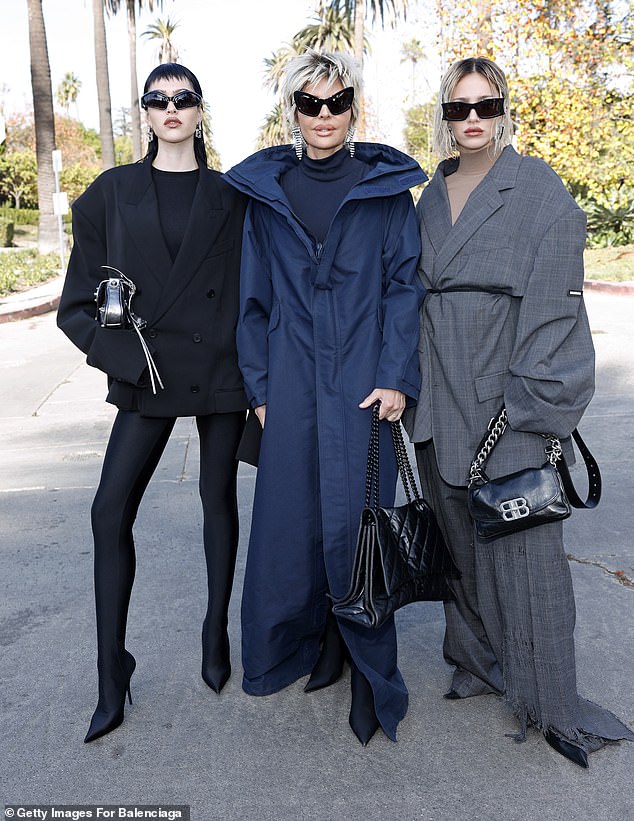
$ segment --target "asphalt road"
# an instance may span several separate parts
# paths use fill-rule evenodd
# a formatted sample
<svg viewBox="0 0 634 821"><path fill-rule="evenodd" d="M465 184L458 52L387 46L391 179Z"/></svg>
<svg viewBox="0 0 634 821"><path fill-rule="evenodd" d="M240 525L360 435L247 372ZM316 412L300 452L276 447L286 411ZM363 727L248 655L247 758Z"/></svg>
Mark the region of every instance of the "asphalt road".
<svg viewBox="0 0 634 821"><path fill-rule="evenodd" d="M194 820L310 821L524 821L528 819L623 821L634 819L634 744L613 745L591 756L587 772L562 759L533 731L523 745L504 737L517 729L505 705L492 695L457 703L441 699L451 675L442 658L443 615L439 603L414 604L399 613L400 665L410 691L410 708L395 745L379 732L364 750L348 729L349 675L327 690L305 695L300 682L273 696L253 699L240 688L239 603L255 470L244 465L240 470L241 546L230 618L234 674L219 697L200 680L200 631L205 605L205 579L197 482L197 435L191 419L180 419L142 505L136 530L138 564L127 638L138 665L132 681L133 702L120 729L90 745L82 743L97 698L89 510L114 409L104 403L105 377L83 364L83 358L55 327L53 313L0 325L0 647L1 714L0 795L7 804L190 804ZM598 392L579 428L604 472L604 497L598 510L574 512L566 530L577 601L577 652L579 693L608 707L634 727L634 543L634 350L633 297L590 292L586 297L598 355Z"/></svg>

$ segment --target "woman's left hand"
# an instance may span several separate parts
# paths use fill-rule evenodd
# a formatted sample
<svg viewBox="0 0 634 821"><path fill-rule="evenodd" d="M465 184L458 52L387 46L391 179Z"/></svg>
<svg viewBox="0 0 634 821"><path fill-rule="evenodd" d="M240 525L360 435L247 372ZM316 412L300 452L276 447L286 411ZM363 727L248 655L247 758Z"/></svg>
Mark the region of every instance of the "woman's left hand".
<svg viewBox="0 0 634 821"><path fill-rule="evenodd" d="M397 390L379 388L375 388L363 401L358 407L365 408L372 406L376 401L380 401L379 419L386 419L389 421L396 421L400 420L406 404L405 394Z"/></svg>

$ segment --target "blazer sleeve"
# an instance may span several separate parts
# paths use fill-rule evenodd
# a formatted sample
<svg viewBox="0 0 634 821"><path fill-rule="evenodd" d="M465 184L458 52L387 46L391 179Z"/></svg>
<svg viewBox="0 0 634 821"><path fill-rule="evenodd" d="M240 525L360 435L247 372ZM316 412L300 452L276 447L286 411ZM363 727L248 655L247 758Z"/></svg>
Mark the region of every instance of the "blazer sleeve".
<svg viewBox="0 0 634 821"><path fill-rule="evenodd" d="M273 317L273 291L270 272L265 212L266 206L251 200L246 213L243 235L240 282L240 309L236 335L239 366L243 376L247 398L253 408L267 403L268 356L268 335Z"/></svg>
<svg viewBox="0 0 634 821"><path fill-rule="evenodd" d="M563 438L569 436L581 418L594 392L594 351L589 324L582 296L583 284L583 253L585 245L585 214L576 208L558 217L546 232L540 244L520 308L515 343L510 362L510 378L504 396L510 424L512 429L540 433L551 432Z"/></svg>
<svg viewBox="0 0 634 821"><path fill-rule="evenodd" d="M86 354L88 364L101 370L112 378L139 386L143 384L147 363L135 330L102 328L95 319L96 309L94 296L98 283L105 278L105 273L101 266L108 262L108 252L106 238L105 218L96 202L96 188L91 193L92 208L83 209L79 200L73 206L73 246L58 310L57 324L75 345ZM87 216L90 209L91 217Z"/></svg>
<svg viewBox="0 0 634 821"><path fill-rule="evenodd" d="M406 192L389 200L389 209L382 258L384 277L382 304L382 344L376 372L375 387L399 390L414 400L419 396L420 379L418 349L419 333L419 310L426 292L417 273L417 266L420 254L420 236L410 193Z"/></svg>

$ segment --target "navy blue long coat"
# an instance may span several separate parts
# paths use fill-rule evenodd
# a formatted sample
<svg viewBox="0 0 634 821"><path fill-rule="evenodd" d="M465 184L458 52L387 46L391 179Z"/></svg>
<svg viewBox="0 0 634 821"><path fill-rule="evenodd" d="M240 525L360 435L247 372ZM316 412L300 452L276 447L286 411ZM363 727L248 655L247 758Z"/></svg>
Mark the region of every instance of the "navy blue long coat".
<svg viewBox="0 0 634 821"><path fill-rule="evenodd" d="M267 405L258 470L242 606L244 690L255 695L271 694L310 672L316 661L329 604L328 592L337 597L348 591L363 497L371 412L357 406L376 387L400 390L414 401L418 393L418 310L424 294L416 273L420 242L409 188L424 181L425 176L414 160L385 145L357 143L356 157L368 165L367 173L351 190L338 209L323 245L317 243L295 216L278 180L298 162L289 145L266 149L245 160L225 175L229 182L250 196L243 236L240 311L237 333L239 360L251 406ZM396 726L407 710L407 691L397 667L395 625L391 619L378 630L360 629L342 621L339 625L355 662L372 686L377 714L385 732L395 740ZM382 422L382 504L393 502L397 471L389 439L389 426Z"/></svg>

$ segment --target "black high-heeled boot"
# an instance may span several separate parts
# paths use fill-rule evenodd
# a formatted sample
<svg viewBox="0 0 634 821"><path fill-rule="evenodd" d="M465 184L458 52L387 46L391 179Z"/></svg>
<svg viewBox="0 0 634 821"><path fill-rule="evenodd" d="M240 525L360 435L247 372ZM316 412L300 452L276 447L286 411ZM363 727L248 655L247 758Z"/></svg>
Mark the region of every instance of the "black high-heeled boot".
<svg viewBox="0 0 634 821"><path fill-rule="evenodd" d="M213 630L209 629L209 621L207 617L203 623L202 640L202 677L206 684L215 692L219 694L231 675L230 652L230 647L226 623L223 629Z"/></svg>
<svg viewBox="0 0 634 821"><path fill-rule="evenodd" d="M118 676L99 671L99 698L97 707L92 717L84 742L88 743L107 734L116 728L123 722L125 698L127 692L130 705L132 703L130 685L130 680L136 666L135 658L125 649L124 656Z"/></svg>
<svg viewBox="0 0 634 821"><path fill-rule="evenodd" d="M345 660L350 656L338 626L336 617L329 611L322 639L321 652L303 692L309 693L332 685L342 676Z"/></svg>
<svg viewBox="0 0 634 821"><path fill-rule="evenodd" d="M549 745L560 754L579 766L583 768L589 768L588 759L586 751L582 748L575 744L559 737L553 730L548 730L544 732L544 738Z"/></svg>
<svg viewBox="0 0 634 821"><path fill-rule="evenodd" d="M362 745L366 746L376 732L380 725L375 710L372 688L367 679L353 663L351 667L351 688L352 700L348 723Z"/></svg>

